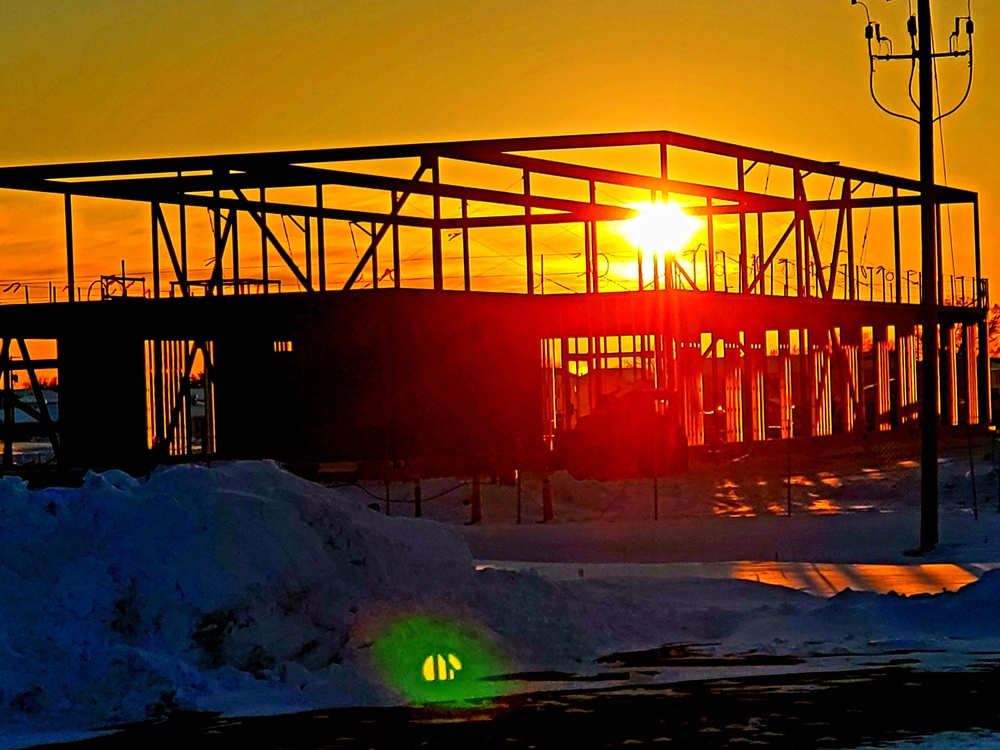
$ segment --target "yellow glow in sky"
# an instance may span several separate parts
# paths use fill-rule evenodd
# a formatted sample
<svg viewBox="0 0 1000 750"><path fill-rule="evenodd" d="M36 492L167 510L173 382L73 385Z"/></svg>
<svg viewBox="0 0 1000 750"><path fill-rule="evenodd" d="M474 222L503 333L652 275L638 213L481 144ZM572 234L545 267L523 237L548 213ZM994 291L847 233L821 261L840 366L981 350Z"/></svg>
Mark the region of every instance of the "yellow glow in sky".
<svg viewBox="0 0 1000 750"><path fill-rule="evenodd" d="M870 99L864 10L846 0L811 0L807 10L788 0L653 0L475 3L464 0L303 0L293 3L270 0L90 0L84 3L7 0L0 5L4 75L0 79L0 165L522 136L663 129L904 176L918 176L917 126L881 113ZM1000 239L995 196L1000 194L1000 60L995 41L1000 24L1000 2L978 0L971 5L976 22L975 80L967 104L942 123L946 161L938 150L937 177L950 184L980 192L984 276L1000 277L1000 255L991 251ZM0 280L62 281L63 235L61 200L0 191ZM78 279L113 272L124 258L135 271L149 270L148 216L142 215L130 237L110 220L132 209L80 200L75 220L80 228ZM889 107L913 113L908 94L909 64L902 61L878 64L874 87ZM943 108L959 102L967 80L967 60L943 58L937 62ZM908 3L867 3L898 51L905 47ZM937 45L944 49L955 17L967 13L968 0L933 0ZM868 214L854 217L862 237Z"/></svg>
<svg viewBox="0 0 1000 750"><path fill-rule="evenodd" d="M696 233L704 226L704 222L688 214L678 203L671 201L664 203L658 201L630 205L638 212L636 216L626 221L623 226L623 232L628 240L642 250L654 253L668 252L673 253L683 250Z"/></svg>

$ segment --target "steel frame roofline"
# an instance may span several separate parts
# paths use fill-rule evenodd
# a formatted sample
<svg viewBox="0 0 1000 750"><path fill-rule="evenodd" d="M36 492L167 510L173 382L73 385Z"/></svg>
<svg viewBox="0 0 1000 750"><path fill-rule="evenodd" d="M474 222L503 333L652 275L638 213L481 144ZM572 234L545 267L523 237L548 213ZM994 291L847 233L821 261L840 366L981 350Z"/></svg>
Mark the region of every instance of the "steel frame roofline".
<svg viewBox="0 0 1000 750"><path fill-rule="evenodd" d="M75 183L53 186L52 180L96 179L120 176L159 175L188 171L209 172L228 170L265 169L312 163L419 158L423 159L450 158L496 164L494 158L514 152L652 145L671 146L758 163L772 165L917 192L920 188L919 181L856 168L844 167L838 162L825 162L668 131L641 131L627 133L551 136L317 149L175 157L167 157L6 167L0 169L0 188L79 194L90 194ZM976 196L972 192L938 185L939 197L946 202L969 202ZM579 166L580 178L612 171ZM315 178L296 183L297 185L316 185ZM540 172L548 160L537 159ZM287 186L282 180L278 185Z"/></svg>

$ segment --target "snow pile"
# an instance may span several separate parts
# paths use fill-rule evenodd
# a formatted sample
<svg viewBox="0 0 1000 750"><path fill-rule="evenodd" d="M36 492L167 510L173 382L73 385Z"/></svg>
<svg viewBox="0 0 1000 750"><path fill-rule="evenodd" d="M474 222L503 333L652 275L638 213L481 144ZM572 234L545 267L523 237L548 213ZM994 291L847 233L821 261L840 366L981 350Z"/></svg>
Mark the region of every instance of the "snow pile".
<svg viewBox="0 0 1000 750"><path fill-rule="evenodd" d="M5 478L0 486L0 727L42 722L79 728L145 718L178 706L221 709L387 701L384 691L346 661L353 619L361 603L428 599L466 586L474 569L464 544L441 526L404 519L385 519L362 505L289 475L273 464L248 462L215 467L180 466L158 472L146 483L117 472L88 475L82 489L49 489L29 493L19 479ZM307 698L296 698L303 681L320 688Z"/></svg>
<svg viewBox="0 0 1000 750"><path fill-rule="evenodd" d="M383 516L342 491L323 488L291 475L272 463L242 462L211 467L181 466L160 470L143 482L117 472L88 475L82 488L29 491L15 478L0 480L0 746L12 746L29 733L100 726L155 717L179 708L246 714L351 704L384 705L404 699L372 668L381 624L416 614L469 625L502 654L504 671L557 670L592 674L606 668L594 660L612 652L683 643L707 645L718 653L810 654L818 651L874 652L901 644L969 653L996 646L994 619L1000 605L1000 571L954 594L906 597L847 592L826 601L795 591L739 580L550 581L530 573L475 568L467 547L453 531L435 522ZM517 690L517 682L491 681L483 690Z"/></svg>

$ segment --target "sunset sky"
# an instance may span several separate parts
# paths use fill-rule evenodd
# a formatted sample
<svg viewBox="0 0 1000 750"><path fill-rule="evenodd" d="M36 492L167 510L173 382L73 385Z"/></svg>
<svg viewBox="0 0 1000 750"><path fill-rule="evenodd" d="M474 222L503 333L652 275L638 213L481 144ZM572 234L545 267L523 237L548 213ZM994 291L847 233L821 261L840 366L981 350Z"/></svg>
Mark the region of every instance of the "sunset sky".
<svg viewBox="0 0 1000 750"><path fill-rule="evenodd" d="M517 136L666 129L873 170L917 177L917 127L879 112L869 97L864 10L846 0L620 0L614 3L585 0L474 2L467 0L246 0L236 1L6 0L1 6L0 165ZM975 82L968 103L944 123L949 184L981 192L985 273L1000 279L1000 261L991 250L1000 234L1000 143L1000 52L997 48L1000 6L980 0L971 3L976 26ZM22 199L0 194L0 282L16 273L14 260L52 245L54 263L61 253L61 214L43 215L29 232L16 209ZM870 11L900 52L907 50L907 0L869 0ZM907 63L882 64L875 79L888 104L904 109ZM944 107L960 98L968 74L965 59L939 62ZM937 45L945 48L956 16L966 14L967 0L934 0Z"/></svg>

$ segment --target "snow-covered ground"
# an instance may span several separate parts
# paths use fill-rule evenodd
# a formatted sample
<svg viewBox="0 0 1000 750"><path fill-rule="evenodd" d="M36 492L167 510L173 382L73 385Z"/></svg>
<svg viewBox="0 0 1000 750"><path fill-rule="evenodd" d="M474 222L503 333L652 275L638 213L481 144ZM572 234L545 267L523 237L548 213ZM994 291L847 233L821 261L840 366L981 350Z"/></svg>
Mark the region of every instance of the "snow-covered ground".
<svg viewBox="0 0 1000 750"><path fill-rule="evenodd" d="M164 468L143 482L114 471L88 477L83 488L29 491L13 477L0 482L0 747L17 747L102 726L159 716L178 708L245 714L345 705L383 705L433 697L438 686L450 696L527 689L528 682L480 679L546 669L591 676L606 668L595 659L611 653L685 643L700 655L731 657L733 672L810 668L810 658L823 653L822 669L846 668L899 651L919 652L922 669L964 668L1000 649L1000 573L982 565L1000 560L1000 517L983 444L976 444L980 518L971 513L969 465L954 457L942 463L942 545L925 559L901 555L918 541L912 466L905 461L858 459L858 472L842 460L834 473L812 466L793 484L795 508L790 519L767 511L785 489L747 491L788 457L693 468L690 476L660 483L661 520L651 521L649 483L598 486L556 476L556 522L543 525L528 517L538 499L532 481L522 488L523 525L515 525L516 488L484 486L484 525L462 527L468 487L425 504L427 520L401 517L406 503L393 503L393 518L367 507L375 500L359 488L323 488L266 461ZM908 596L863 591L820 597L786 588L686 569L662 576L621 575L621 569L564 580L527 571L477 567L476 558L528 562L663 564L703 562L960 563L979 579L955 592ZM660 681L721 674L717 667L666 669L643 678ZM816 515L833 507L868 506L868 512ZM747 654L777 657L770 666L750 665ZM424 486L427 498L449 487L448 479ZM402 501L408 487L391 488ZM721 503L736 512L715 514Z"/></svg>

